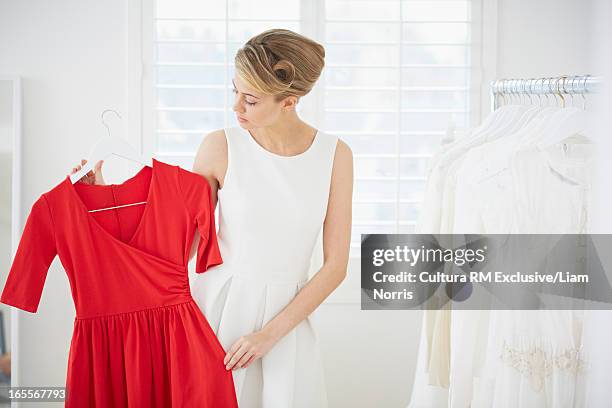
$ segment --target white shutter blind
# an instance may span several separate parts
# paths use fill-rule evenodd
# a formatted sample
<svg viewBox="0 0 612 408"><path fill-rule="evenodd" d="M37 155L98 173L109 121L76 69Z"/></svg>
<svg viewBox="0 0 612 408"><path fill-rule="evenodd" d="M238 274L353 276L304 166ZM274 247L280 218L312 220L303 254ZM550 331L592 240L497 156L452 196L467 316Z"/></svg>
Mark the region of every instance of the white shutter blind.
<svg viewBox="0 0 612 408"><path fill-rule="evenodd" d="M158 156L162 158L190 168L196 151L204 135L213 130L237 124L231 108L233 102L232 83L234 55L239 47L250 37L269 28L280 27L300 31L299 1L269 1L265 2L204 0L156 0L154 14L154 43L153 62L154 68L153 118Z"/></svg>
<svg viewBox="0 0 612 408"><path fill-rule="evenodd" d="M408 233L413 231L423 194L428 161L452 121L459 127L466 127L469 114L469 94L471 74L470 17L470 1L370 1L326 0L325 44L328 51L324 97L325 111L323 128L337 134L351 146L355 155L355 182L352 244L357 247L362 233Z"/></svg>
<svg viewBox="0 0 612 408"><path fill-rule="evenodd" d="M299 104L316 127L337 135L350 145L355 155L355 182L352 245L352 255L356 255L361 233L410 233L417 219L424 188L427 164L450 123L461 129L469 125L470 114L475 108L471 98L474 57L472 1L452 0L319 0L303 2L292 0L255 2L244 0L157 0L153 13L154 25L152 63L154 67L152 125L158 157L189 168L202 137L210 130L237 125L232 109L231 79L234 71L233 58L237 49L252 35L270 28L287 28L312 37L326 47L326 67L317 88Z"/></svg>

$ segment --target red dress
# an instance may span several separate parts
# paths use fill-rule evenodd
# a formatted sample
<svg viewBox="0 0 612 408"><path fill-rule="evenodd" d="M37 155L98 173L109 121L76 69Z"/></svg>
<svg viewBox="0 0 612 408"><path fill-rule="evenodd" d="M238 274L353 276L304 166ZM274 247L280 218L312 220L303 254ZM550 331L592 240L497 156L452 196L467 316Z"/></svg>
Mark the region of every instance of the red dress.
<svg viewBox="0 0 612 408"><path fill-rule="evenodd" d="M66 407L195 407L214 408L237 407L232 374L223 364L225 352L206 319L192 298L189 285L187 265L190 250L196 231L200 238L197 249L196 272L201 273L222 262L216 238L214 213L209 184L203 176L154 159L152 167L146 166L124 183L100 186L81 183L72 184L69 177L42 196L32 205L0 302L36 313L49 266L57 254L68 276L76 311L68 364L66 387ZM145 201L147 204L89 213L88 210Z"/></svg>

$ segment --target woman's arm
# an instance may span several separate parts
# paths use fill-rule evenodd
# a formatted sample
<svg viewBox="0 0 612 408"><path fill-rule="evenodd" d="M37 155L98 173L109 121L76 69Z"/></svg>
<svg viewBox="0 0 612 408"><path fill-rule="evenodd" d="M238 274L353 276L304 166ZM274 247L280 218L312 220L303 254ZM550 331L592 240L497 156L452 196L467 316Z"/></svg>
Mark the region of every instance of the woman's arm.
<svg viewBox="0 0 612 408"><path fill-rule="evenodd" d="M313 312L340 284L346 276L350 245L352 212L353 172L353 159L352 152L347 144L339 139L334 159L329 198L326 216L323 227L323 238L324 260L323 266L307 283L290 303L259 331L242 337L231 346L224 360L227 369L246 367L254 361L267 353L278 340L282 338Z"/></svg>
<svg viewBox="0 0 612 408"><path fill-rule="evenodd" d="M217 203L217 193L225 174L227 167L227 147L224 130L217 130L206 135L201 143L194 160L192 171L201 175L206 178L210 185L212 198L215 208ZM192 246L190 250L189 261L193 258L197 251L200 235L196 228Z"/></svg>

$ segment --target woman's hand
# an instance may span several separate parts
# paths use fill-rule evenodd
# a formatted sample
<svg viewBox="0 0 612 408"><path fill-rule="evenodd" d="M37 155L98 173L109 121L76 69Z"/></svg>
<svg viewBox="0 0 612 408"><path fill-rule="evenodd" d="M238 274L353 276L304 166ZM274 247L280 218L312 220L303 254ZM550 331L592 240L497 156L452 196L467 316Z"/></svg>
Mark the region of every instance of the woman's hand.
<svg viewBox="0 0 612 408"><path fill-rule="evenodd" d="M104 160L99 160L96 164L93 169L83 176L79 181L89 184L102 185L106 184L103 177L101 168ZM80 170L87 162L87 159L82 159L81 164L73 168L71 174L73 174Z"/></svg>
<svg viewBox="0 0 612 408"><path fill-rule="evenodd" d="M273 338L265 332L261 331L258 331L238 339L230 348L224 359L224 363L226 366L226 370L242 368L246 368L254 361L263 356L271 349L275 342Z"/></svg>

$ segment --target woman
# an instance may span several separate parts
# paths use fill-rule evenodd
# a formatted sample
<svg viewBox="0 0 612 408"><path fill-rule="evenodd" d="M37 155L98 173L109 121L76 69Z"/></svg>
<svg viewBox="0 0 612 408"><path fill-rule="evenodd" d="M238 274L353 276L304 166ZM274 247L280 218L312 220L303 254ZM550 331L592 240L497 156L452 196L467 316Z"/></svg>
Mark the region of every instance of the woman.
<svg viewBox="0 0 612 408"><path fill-rule="evenodd" d="M211 186L214 201L219 200L218 241L224 263L192 278L191 285L193 295L226 350L225 364L233 373L238 402L241 408L327 407L327 400L319 349L309 316L346 277L351 231L353 175L352 152L347 145L336 137L314 129L299 118L295 110L300 98L308 93L318 80L324 65L324 48L312 40L288 30L272 29L251 38L235 55L236 74L233 79L235 100L233 108L240 126L211 132L203 140L195 158L193 170L206 178ZM308 280L312 252L322 231L324 261L318 271ZM94 171L86 177L86 182L103 183L99 162ZM192 257L197 246L197 239L192 248Z"/></svg>

